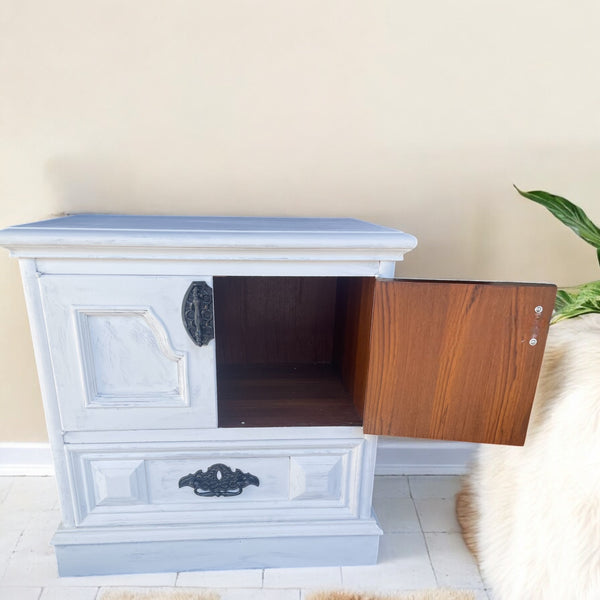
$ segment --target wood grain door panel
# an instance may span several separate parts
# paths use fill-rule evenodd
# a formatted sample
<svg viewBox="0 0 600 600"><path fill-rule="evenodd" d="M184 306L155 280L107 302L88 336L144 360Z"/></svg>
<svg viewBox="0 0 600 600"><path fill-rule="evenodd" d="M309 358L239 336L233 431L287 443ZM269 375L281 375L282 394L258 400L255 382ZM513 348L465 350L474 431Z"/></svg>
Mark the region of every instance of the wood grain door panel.
<svg viewBox="0 0 600 600"><path fill-rule="evenodd" d="M547 284L530 284L405 280L376 280L374 292L368 373L365 393L364 432L370 434L415 437L475 442L520 445L524 443L557 287Z"/></svg>

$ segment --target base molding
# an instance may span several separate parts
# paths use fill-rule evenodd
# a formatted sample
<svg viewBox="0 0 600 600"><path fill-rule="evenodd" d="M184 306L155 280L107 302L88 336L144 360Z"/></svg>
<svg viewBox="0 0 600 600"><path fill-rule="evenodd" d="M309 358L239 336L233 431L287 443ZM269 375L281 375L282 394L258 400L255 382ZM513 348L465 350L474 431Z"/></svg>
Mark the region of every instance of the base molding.
<svg viewBox="0 0 600 600"><path fill-rule="evenodd" d="M479 445L471 443L384 437L379 437L378 444L375 475L458 475L466 473Z"/></svg>
<svg viewBox="0 0 600 600"><path fill-rule="evenodd" d="M380 437L378 443L376 470L376 475L420 475L461 474L465 473L478 445L458 442L447 442ZM49 443L35 443L1 442L0 447L0 476L48 476L54 473Z"/></svg>
<svg viewBox="0 0 600 600"><path fill-rule="evenodd" d="M0 476L50 476L54 474L51 451L48 443L0 442Z"/></svg>
<svg viewBox="0 0 600 600"><path fill-rule="evenodd" d="M365 533L345 535L336 534L335 528L329 527L329 534L293 535L270 537L259 537L247 536L242 526L238 537L195 539L193 535L184 536L163 534L160 539L136 539L134 532L130 541L109 541L90 543L87 539L80 543L64 543L76 537L76 532L58 531L52 541L55 549L60 577L200 570L216 570L290 567L349 566L376 564L381 530L372 522L370 527L361 527Z"/></svg>

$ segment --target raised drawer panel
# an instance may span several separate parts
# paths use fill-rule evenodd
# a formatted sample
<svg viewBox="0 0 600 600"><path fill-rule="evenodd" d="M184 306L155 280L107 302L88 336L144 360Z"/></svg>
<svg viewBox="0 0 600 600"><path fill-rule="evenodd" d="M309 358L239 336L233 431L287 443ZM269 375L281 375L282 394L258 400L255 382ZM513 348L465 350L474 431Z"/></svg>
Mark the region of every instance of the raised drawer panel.
<svg viewBox="0 0 600 600"><path fill-rule="evenodd" d="M93 484L94 502L96 506L111 506L139 504L146 504L148 500L148 489L144 465L144 460L116 460L89 460L90 478Z"/></svg>
<svg viewBox="0 0 600 600"><path fill-rule="evenodd" d="M339 497L341 493L340 486L343 480L343 472L345 468L346 455L328 454L330 455L304 456L297 456L291 457L290 466L290 498L296 500L323 499L327 498L332 499Z"/></svg>
<svg viewBox="0 0 600 600"><path fill-rule="evenodd" d="M362 437L336 440L322 440L319 445L298 440L230 444L146 444L124 450L121 444L68 444L67 449L78 525L158 524L227 522L244 521L298 520L332 518L355 518L361 511L361 490L353 483L360 477L365 441ZM205 473L214 464L221 464L257 478L258 485L251 483L231 496L198 496L190 486L179 487L180 479L201 470Z"/></svg>

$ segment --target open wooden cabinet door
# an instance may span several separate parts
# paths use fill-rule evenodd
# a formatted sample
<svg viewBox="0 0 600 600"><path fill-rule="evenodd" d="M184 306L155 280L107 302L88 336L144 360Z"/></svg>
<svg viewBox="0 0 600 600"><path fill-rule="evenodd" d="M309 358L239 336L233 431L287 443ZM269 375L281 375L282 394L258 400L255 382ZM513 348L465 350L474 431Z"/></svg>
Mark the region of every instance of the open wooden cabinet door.
<svg viewBox="0 0 600 600"><path fill-rule="evenodd" d="M366 434L414 437L487 443L520 445L524 443L556 293L556 285L539 284L407 280L375 280L372 289L373 297L369 348L365 372L363 427Z"/></svg>

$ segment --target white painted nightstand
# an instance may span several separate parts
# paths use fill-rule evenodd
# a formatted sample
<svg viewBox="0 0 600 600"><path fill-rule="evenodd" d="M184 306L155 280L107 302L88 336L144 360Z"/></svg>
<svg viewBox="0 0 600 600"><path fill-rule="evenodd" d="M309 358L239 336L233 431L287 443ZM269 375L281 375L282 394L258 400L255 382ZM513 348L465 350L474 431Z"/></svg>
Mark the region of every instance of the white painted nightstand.
<svg viewBox="0 0 600 600"><path fill-rule="evenodd" d="M62 525L53 538L61 576L201 569L367 564L376 562L380 532L371 505L377 434L499 443L523 443L555 292L554 285L394 280L394 266L417 242L410 234L352 219L174 217L162 216L76 215L10 228L0 232L0 240L20 261L61 502Z"/></svg>

